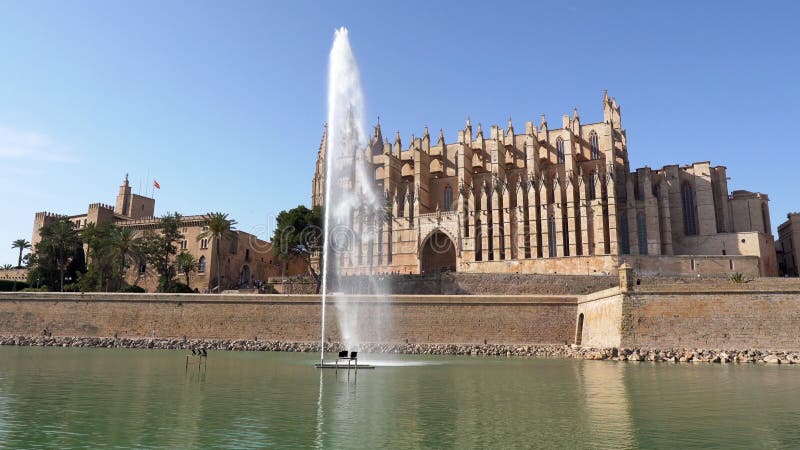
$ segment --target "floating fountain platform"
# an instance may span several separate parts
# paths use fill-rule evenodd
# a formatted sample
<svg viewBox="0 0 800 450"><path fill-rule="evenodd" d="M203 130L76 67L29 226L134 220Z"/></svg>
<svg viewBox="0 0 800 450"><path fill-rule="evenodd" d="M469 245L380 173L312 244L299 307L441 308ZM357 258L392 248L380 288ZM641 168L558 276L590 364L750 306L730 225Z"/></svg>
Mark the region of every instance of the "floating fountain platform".
<svg viewBox="0 0 800 450"><path fill-rule="evenodd" d="M375 366L367 364L345 364L327 363L319 363L315 364L315 368L322 369L352 369L356 370L361 369L375 369Z"/></svg>

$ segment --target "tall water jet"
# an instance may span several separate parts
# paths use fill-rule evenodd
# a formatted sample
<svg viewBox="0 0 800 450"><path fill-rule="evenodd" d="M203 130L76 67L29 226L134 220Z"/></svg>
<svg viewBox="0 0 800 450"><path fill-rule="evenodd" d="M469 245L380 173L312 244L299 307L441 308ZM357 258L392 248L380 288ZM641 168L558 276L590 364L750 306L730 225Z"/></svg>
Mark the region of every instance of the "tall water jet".
<svg viewBox="0 0 800 450"><path fill-rule="evenodd" d="M379 193L375 183L370 152L367 147L367 136L364 124L364 96L361 86L359 70L349 40L348 29L342 28L335 31L333 46L330 52L328 82L327 145L325 157L324 218L324 231L322 279L322 315L321 358L324 362L325 328L325 312L327 301L332 298L336 304L341 343L348 349L357 349L362 340L361 331L372 326L377 331L381 326L373 314L368 325L360 304L353 301L351 295L344 293L342 279L346 267L364 245L371 245L374 234L352 227L356 220L363 224L365 218L380 220L383 216L383 196ZM379 280L373 278L368 293L381 295L384 291Z"/></svg>

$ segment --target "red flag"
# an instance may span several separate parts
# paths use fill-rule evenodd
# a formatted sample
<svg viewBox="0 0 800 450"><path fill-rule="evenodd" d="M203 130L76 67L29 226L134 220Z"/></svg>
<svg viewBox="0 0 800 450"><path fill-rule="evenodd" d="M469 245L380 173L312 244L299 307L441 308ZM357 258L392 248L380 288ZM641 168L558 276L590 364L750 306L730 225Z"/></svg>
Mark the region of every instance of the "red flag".
<svg viewBox="0 0 800 450"><path fill-rule="evenodd" d="M156 189L160 189L160 187L159 183L155 180L154 180L153 184Z"/></svg>

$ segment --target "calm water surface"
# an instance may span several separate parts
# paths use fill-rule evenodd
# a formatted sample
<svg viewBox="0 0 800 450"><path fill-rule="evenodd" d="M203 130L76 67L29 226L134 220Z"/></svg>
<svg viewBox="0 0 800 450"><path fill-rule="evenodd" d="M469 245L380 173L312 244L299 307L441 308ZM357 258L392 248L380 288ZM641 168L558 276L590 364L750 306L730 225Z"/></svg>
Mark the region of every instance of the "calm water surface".
<svg viewBox="0 0 800 450"><path fill-rule="evenodd" d="M391 365L353 373L315 370L312 365L319 358L311 353L211 352L205 372L185 367L185 351L169 351L0 347L0 448L267 448L800 448L800 366L642 364L562 360L396 357Z"/></svg>

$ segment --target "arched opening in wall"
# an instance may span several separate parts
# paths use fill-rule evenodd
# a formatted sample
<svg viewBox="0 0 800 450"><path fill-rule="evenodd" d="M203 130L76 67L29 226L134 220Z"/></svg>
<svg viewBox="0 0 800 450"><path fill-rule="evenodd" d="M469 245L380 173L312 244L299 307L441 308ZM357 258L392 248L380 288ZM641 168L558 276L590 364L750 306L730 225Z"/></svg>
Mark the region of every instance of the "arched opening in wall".
<svg viewBox="0 0 800 450"><path fill-rule="evenodd" d="M251 275L251 271L249 266L245 264L242 268L242 270L239 282L239 286L242 287L248 287L250 282Z"/></svg>
<svg viewBox="0 0 800 450"><path fill-rule="evenodd" d="M575 341L575 345L582 345L582 333L584 321L584 314L580 313L578 317L576 332Z"/></svg>
<svg viewBox="0 0 800 450"><path fill-rule="evenodd" d="M451 239L444 233L440 231L435 231L424 242L420 253L421 263L421 274L433 273L456 270L456 258L455 247Z"/></svg>

